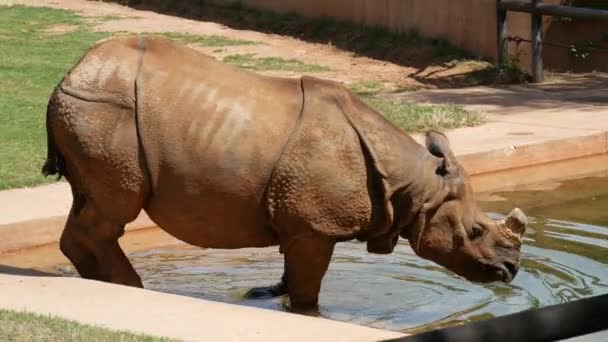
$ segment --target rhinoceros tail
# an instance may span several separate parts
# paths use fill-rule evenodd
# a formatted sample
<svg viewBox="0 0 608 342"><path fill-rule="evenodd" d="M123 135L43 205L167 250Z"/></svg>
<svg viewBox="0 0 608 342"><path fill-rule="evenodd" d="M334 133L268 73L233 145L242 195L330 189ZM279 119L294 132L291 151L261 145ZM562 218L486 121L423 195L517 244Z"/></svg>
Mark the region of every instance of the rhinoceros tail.
<svg viewBox="0 0 608 342"><path fill-rule="evenodd" d="M54 109L53 97L56 95L54 93L47 106L46 119L47 143L47 157L41 171L44 176L57 175L58 180L67 174L67 172L65 160L59 151L55 142L53 132L50 126L52 118L52 112Z"/></svg>

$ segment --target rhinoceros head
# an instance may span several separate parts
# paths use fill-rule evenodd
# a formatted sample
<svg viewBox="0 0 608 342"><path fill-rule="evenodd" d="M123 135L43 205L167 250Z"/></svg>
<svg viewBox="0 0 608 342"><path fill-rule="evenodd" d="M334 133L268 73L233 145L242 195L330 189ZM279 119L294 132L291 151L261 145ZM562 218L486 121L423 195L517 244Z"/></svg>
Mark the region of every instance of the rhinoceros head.
<svg viewBox="0 0 608 342"><path fill-rule="evenodd" d="M440 133L432 132L427 134L426 146L436 163L435 174L424 175L433 179L429 181L438 185L426 195L424 203L411 224L400 234L408 239L415 252L421 257L435 262L471 281L483 283L497 281L510 282L515 276L519 268L521 241L527 224L525 216L521 210L515 208L504 220L496 221L491 219L477 206L468 176L456 159L450 148L448 139Z"/></svg>

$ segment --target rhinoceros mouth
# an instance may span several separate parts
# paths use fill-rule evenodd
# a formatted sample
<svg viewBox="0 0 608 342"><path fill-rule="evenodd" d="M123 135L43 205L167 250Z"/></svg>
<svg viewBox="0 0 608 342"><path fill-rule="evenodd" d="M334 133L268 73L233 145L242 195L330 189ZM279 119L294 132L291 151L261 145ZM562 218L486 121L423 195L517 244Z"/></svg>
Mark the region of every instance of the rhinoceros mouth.
<svg viewBox="0 0 608 342"><path fill-rule="evenodd" d="M499 264L493 265L496 270L497 278L501 281L505 283L509 283L513 281L518 272L518 267L514 263L507 261Z"/></svg>

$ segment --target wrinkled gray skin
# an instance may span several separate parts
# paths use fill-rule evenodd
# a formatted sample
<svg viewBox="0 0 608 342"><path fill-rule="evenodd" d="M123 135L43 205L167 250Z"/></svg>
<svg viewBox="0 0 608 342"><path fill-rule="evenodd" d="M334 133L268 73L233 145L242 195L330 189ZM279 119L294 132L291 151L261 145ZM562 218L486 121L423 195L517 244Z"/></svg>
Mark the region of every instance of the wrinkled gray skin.
<svg viewBox="0 0 608 342"><path fill-rule="evenodd" d="M428 132L425 147L417 143L337 83L310 77L295 79L262 76L225 65L188 47L157 37L125 37L106 40L93 46L61 81L50 98L47 113L48 155L43 173L64 175L73 192L73 205L59 244L82 277L141 287L143 283L117 243L125 225L135 219L143 208L159 227L187 243L208 248L240 248L278 245L285 258L285 273L279 286L251 290L250 297L289 294L292 311L303 312L316 309L320 287L336 243L356 239L366 242L369 253L392 253L399 236L409 240L416 253L474 282L511 281L519 266L521 240L527 218L517 208L503 221L492 221L477 207L468 178L451 151L447 138L438 132Z"/></svg>

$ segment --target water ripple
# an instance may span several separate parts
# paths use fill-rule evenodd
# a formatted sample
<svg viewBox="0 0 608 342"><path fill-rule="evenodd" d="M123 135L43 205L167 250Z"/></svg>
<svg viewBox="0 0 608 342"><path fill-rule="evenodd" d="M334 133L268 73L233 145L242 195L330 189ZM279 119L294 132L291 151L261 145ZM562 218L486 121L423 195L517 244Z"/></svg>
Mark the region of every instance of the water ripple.
<svg viewBox="0 0 608 342"><path fill-rule="evenodd" d="M520 272L513 283L480 285L472 284L435 264L417 257L406 242L401 241L392 255L375 255L366 253L364 243L352 242L339 244L323 284L320 300L321 315L328 318L383 328L408 332L417 332L439 327L461 324L474 320L488 318L553 304L561 303L608 292L608 228L597 224L591 219L586 223L577 223L562 219L560 207L555 207L548 213L539 209L530 213L529 224L522 250L524 256ZM283 271L283 258L276 248L254 249L234 251L200 249L181 243L172 247L130 254L130 258L144 280L146 287L156 290L219 301L284 311L286 298L256 301L245 300L242 296L248 288L277 282ZM63 266L59 271L65 274L74 274L73 268ZM588 210L588 202L576 201L581 209ZM490 212L491 218L500 219L505 215ZM600 196L594 196L594 205L602 204ZM569 202L568 213L577 211ZM604 214L597 222L606 222Z"/></svg>

